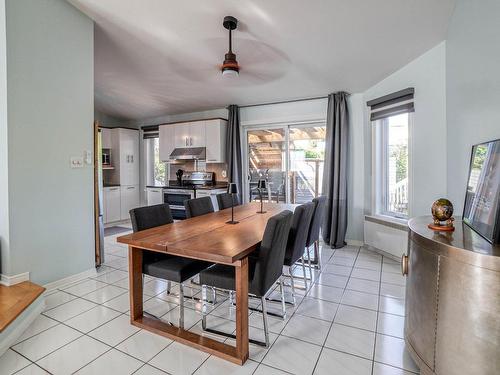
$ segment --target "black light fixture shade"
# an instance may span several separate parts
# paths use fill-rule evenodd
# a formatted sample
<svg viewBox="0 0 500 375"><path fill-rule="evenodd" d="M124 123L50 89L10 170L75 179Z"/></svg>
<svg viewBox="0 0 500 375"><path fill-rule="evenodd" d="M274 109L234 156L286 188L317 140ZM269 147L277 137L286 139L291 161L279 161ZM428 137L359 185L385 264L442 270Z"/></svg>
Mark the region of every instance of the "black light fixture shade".
<svg viewBox="0 0 500 375"><path fill-rule="evenodd" d="M231 220L226 222L226 223L231 224L236 224L239 222L234 220L234 196L238 194L238 188L236 183L231 183L228 185L228 189L227 191L230 195L231 193L231 202L232 200L231 209Z"/></svg>
<svg viewBox="0 0 500 375"><path fill-rule="evenodd" d="M230 194L238 194L238 188L236 183L230 183L228 187L228 191L226 191Z"/></svg>
<svg viewBox="0 0 500 375"><path fill-rule="evenodd" d="M259 193L260 201L260 211L257 211L257 213L262 214L268 212L263 210L263 201L262 190L266 190L267 188L267 184L265 179L260 179L258 182L257 188Z"/></svg>

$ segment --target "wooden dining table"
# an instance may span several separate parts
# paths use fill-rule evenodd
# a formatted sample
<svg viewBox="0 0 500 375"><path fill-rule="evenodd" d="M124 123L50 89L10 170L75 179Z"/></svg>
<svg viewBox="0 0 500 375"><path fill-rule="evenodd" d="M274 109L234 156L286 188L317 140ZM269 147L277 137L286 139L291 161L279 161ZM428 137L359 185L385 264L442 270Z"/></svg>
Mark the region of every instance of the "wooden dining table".
<svg viewBox="0 0 500 375"><path fill-rule="evenodd" d="M231 208L118 237L117 241L129 246L130 320L133 325L206 352L240 365L244 364L249 355L248 300L248 256L257 249L262 239L267 222L270 217L286 209L293 211L296 205L276 203L268 203L263 207L267 212L262 214L257 212L260 208L260 203L254 202L234 207L234 215L239 224L226 224L231 218ZM188 330L177 327L167 322L143 313L142 255L144 250L152 251L204 261L235 266L236 304L236 346L232 346Z"/></svg>

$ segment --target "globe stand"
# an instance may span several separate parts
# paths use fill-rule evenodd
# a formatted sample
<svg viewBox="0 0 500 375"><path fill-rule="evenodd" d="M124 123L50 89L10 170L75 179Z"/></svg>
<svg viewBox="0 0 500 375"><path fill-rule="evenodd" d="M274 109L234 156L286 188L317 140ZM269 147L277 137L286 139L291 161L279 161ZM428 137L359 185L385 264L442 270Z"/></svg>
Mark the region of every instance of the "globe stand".
<svg viewBox="0 0 500 375"><path fill-rule="evenodd" d="M443 224L438 219L434 218L434 222L429 224L428 223L428 228L435 231L454 231L455 229L454 225L453 224L454 219L453 217L449 219Z"/></svg>

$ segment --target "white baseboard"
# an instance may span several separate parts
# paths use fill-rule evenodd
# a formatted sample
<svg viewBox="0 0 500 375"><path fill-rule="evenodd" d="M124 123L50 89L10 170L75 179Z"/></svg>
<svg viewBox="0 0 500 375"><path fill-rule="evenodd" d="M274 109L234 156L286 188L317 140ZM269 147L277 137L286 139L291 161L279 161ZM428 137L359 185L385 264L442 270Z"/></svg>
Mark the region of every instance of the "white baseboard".
<svg viewBox="0 0 500 375"><path fill-rule="evenodd" d="M95 267L90 269L74 275L69 276L65 278L48 283L44 285L47 291L53 290L61 287L68 284L76 282L82 280L86 278L93 277L97 275L97 271Z"/></svg>
<svg viewBox="0 0 500 375"><path fill-rule="evenodd" d="M23 273L11 276L6 275L2 274L0 276L0 284L6 286L10 286L26 281L30 281L29 272L24 272L26 273Z"/></svg>
<svg viewBox="0 0 500 375"><path fill-rule="evenodd" d="M363 241L347 239L346 240L347 245L354 246L363 246L364 244L364 242Z"/></svg>
<svg viewBox="0 0 500 375"><path fill-rule="evenodd" d="M21 314L15 321L11 324L13 328L7 327L5 331L0 335L0 357L10 348L33 322L43 311L45 308L45 299L43 295L41 295L24 311Z"/></svg>

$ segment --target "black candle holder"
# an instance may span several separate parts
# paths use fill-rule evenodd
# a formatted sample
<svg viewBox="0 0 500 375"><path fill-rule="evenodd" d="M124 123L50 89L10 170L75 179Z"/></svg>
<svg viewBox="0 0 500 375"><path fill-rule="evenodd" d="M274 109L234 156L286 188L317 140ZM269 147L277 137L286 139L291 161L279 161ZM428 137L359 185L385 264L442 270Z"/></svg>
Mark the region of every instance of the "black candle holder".
<svg viewBox="0 0 500 375"><path fill-rule="evenodd" d="M239 222L234 220L234 196L238 194L238 189L236 183L230 183L228 187L228 193L231 194L231 203L232 201L231 208L231 220L226 222L228 224L238 224Z"/></svg>
<svg viewBox="0 0 500 375"><path fill-rule="evenodd" d="M264 211L263 208L263 202L262 189L267 189L267 187L266 180L262 179L261 178L258 182L258 184L257 188L259 193L260 203L260 211L257 211L257 213L262 214L266 213L268 211Z"/></svg>

